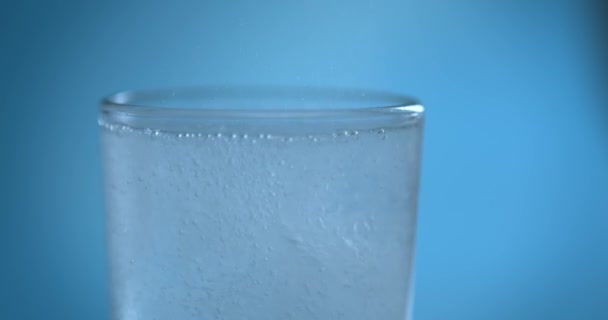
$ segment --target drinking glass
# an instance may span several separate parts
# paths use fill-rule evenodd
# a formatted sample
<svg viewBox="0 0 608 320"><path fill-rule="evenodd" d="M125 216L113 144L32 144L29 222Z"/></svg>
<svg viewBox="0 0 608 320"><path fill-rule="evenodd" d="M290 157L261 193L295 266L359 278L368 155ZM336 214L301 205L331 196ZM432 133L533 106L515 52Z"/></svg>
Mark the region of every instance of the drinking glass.
<svg viewBox="0 0 608 320"><path fill-rule="evenodd" d="M423 107L415 100L399 95L366 90L329 88L237 87L199 87L189 88L124 92L113 95L102 101L99 120L103 155L106 227L112 319L129 320L247 319L402 320L410 313L411 290L423 117Z"/></svg>

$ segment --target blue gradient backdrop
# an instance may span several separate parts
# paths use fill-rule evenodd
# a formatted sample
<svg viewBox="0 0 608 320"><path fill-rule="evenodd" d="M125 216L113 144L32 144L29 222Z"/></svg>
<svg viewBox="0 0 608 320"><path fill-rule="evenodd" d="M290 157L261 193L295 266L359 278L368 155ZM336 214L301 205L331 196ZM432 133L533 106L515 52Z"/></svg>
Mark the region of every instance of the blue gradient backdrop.
<svg viewBox="0 0 608 320"><path fill-rule="evenodd" d="M105 278L100 164L96 116L99 97L121 89L200 84L295 84L338 85L391 90L414 94L424 101L428 109L418 239L415 320L474 319L608 319L608 119L606 111L605 60L601 59L601 44L608 41L601 31L601 1L522 0L486 1L481 0L327 1L71 1L29 1L0 1L0 188L0 319L106 319L108 315Z"/></svg>

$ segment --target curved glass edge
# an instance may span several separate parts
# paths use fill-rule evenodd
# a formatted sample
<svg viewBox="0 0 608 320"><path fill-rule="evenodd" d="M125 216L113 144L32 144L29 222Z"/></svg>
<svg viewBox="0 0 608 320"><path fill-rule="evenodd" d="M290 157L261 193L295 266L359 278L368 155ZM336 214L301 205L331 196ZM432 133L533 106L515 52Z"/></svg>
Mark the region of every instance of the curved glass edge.
<svg viewBox="0 0 608 320"><path fill-rule="evenodd" d="M400 95L375 91L365 90L327 88L284 89L248 87L244 90L230 87L193 87L189 88L121 92L102 99L99 120L101 126L120 125L136 129L155 129L176 132L198 132L236 130L251 130L256 131L256 127L263 127L266 131L270 126L276 131L292 131L297 128L308 127L307 131L314 131L385 128L422 125L424 112L424 107L415 99ZM321 98L322 102L313 108L224 108L190 108L176 107L172 105L174 97L187 96L198 102L207 99L210 92L222 94L225 100L220 103L228 103L233 100L252 101L256 99L263 102L270 98L274 99L295 100L294 92L304 92L301 102L308 97ZM346 108L324 108L333 98L340 99L345 97L357 102ZM376 101L392 102L395 104L384 104Z"/></svg>

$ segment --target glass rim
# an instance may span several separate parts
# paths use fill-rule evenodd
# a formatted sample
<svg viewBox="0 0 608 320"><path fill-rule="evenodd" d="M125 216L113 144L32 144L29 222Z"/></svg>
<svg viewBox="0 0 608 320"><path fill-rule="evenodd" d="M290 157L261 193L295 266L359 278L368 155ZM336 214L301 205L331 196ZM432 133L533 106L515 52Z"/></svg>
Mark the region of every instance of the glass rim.
<svg viewBox="0 0 608 320"><path fill-rule="evenodd" d="M289 86L260 86L256 85L240 86L198 86L157 89L131 90L123 91L107 96L101 100L100 110L103 114L110 115L143 118L160 118L164 117L194 119L286 119L334 118L347 117L363 118L376 115L406 117L410 120L421 119L424 113L424 108L418 100L409 96L384 91L335 87ZM243 101L282 101L278 107L232 107L239 99ZM204 106L218 98L226 100L212 107ZM317 102L309 102L314 107L301 107L300 105L309 100ZM190 99L185 107L180 99ZM337 103L343 103L347 106L336 107ZM243 105L256 104L247 102Z"/></svg>

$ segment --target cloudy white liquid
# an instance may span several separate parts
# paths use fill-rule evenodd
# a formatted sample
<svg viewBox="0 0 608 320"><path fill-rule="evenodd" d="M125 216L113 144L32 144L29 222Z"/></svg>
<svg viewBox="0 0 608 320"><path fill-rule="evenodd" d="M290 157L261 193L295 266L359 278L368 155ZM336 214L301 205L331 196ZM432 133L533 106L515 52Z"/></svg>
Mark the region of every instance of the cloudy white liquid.
<svg viewBox="0 0 608 320"><path fill-rule="evenodd" d="M113 319L125 320L183 320L196 319L261 320L278 319L315 320L403 320L407 313L415 225L419 147L419 128L412 126L358 130L340 130L315 134L274 134L270 132L166 132L102 123L102 142L104 153L107 222Z"/></svg>

